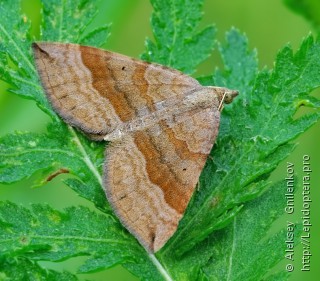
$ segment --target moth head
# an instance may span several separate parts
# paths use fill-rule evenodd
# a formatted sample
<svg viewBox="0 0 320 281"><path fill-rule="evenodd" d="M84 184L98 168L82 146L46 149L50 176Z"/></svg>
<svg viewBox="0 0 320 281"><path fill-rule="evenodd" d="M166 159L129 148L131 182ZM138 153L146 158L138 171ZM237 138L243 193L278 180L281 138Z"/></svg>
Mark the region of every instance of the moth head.
<svg viewBox="0 0 320 281"><path fill-rule="evenodd" d="M217 97L219 102L219 106L218 108L220 112L223 108L223 103L228 104L232 102L234 98L238 95L238 91L236 90L231 90L227 88L221 87L209 86Z"/></svg>
<svg viewBox="0 0 320 281"><path fill-rule="evenodd" d="M224 103L228 104L232 102L233 100L239 93L237 90L232 90L226 89L223 100Z"/></svg>
<svg viewBox="0 0 320 281"><path fill-rule="evenodd" d="M232 102L233 100L239 93L237 90L231 90L227 88L221 87L214 87L214 89L218 97L219 101L219 103L223 103L228 104Z"/></svg>

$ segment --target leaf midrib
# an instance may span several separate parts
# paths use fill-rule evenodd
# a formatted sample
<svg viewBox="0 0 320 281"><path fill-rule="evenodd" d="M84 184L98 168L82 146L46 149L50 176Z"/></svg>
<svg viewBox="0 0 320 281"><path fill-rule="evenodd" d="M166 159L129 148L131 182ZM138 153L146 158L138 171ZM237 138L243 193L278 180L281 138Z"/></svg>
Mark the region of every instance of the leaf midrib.
<svg viewBox="0 0 320 281"><path fill-rule="evenodd" d="M0 22L0 29L2 32L8 39L12 44L16 50L20 55L22 58L26 63L31 71L35 74L36 74L36 70L35 68L30 61L25 55L23 51L21 49L16 43L14 39L7 33L3 25Z"/></svg>

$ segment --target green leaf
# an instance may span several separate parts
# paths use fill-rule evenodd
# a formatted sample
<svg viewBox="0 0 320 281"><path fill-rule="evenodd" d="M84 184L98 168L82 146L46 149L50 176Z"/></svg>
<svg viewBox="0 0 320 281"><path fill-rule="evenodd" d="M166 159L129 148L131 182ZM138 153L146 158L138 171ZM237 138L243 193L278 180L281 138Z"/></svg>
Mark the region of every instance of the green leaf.
<svg viewBox="0 0 320 281"><path fill-rule="evenodd" d="M59 272L52 270L48 270L40 267L37 263L27 259L23 257L15 258L16 259L10 258L0 257L0 280L5 281L17 280L30 281L35 281L33 280L41 281L76 281L79 279L75 276L67 272Z"/></svg>
<svg viewBox="0 0 320 281"><path fill-rule="evenodd" d="M274 184L262 197L247 204L243 210L233 221L229 226L222 230L215 232L210 238L213 254L210 261L202 268L209 280L215 280L219 281L228 280L248 280L246 281L266 280L265 277L273 267L283 259L283 255L287 247L283 240L286 234L284 230L279 231L272 235L266 236L270 231L272 224L285 212L286 200L285 196L279 196L286 187L286 182ZM274 276L267 280L286 280L288 276L288 272L283 271L276 272ZM301 233L301 229L296 229L296 238ZM280 275L283 279L275 278ZM296 245L299 242L295 241Z"/></svg>
<svg viewBox="0 0 320 281"><path fill-rule="evenodd" d="M101 187L102 180L101 175L104 145L99 143L91 142L84 137L77 134L69 127L58 123L49 125L47 134L25 133L17 133L8 135L0 139L0 182L5 183L12 183L23 179L29 177L37 171L42 171L38 184L44 184L50 180L63 169L66 172L78 177L80 179L67 179L66 183L78 192L82 197L86 198L94 203L100 208L109 209L106 200L105 195Z"/></svg>
<svg viewBox="0 0 320 281"><path fill-rule="evenodd" d="M86 45L101 46L106 40L109 35L109 25L102 26L87 34L86 33L88 27L97 14L98 10L95 1L83 0L72 1L70 0L42 0L43 6L42 36L42 40L47 41L68 42L85 44Z"/></svg>
<svg viewBox="0 0 320 281"><path fill-rule="evenodd" d="M288 277L288 272L282 271L280 272L279 272L272 274L268 276L263 280L267 281L280 281L287 280L289 276Z"/></svg>
<svg viewBox="0 0 320 281"><path fill-rule="evenodd" d="M58 261L75 256L90 256L80 268L78 272L85 273L108 268L120 263L123 264L134 272L138 272L140 276L153 276L152 280L163 280L152 263L149 256L133 237L128 233L112 215L108 214L98 214L85 207L75 207L67 208L64 212L60 212L51 208L50 206L37 204L31 206L31 211L25 208L10 202L0 202L0 258L9 255L13 257L18 257L22 256L32 260Z"/></svg>
<svg viewBox="0 0 320 281"><path fill-rule="evenodd" d="M274 71L262 71L253 75L253 70L249 70L254 66L253 62L254 52L250 52L245 48L235 48L232 52L230 48L234 45L243 45L246 40L241 34L234 30L227 35L228 42L221 50L226 65L226 69L221 79L221 72L217 72L217 80L221 83L219 86L231 85L234 89L245 89L233 103L225 107L222 114L221 127L217 141L212 152L213 160L209 159L200 179L200 190L189 205L187 212L179 225L179 229L163 250L161 254L165 255L177 249L180 255L190 249L228 221L233 217L238 206L246 201L259 195L268 185L267 176L276 168L279 163L291 153L296 145L291 141L319 120L319 110L311 114L295 118L295 114L304 101L309 99L309 95L312 90L320 86L320 62L319 58L320 48L320 43L309 37L303 42L298 52L294 56L290 47L286 47L278 54ZM241 73L238 62L240 57L246 57L247 63L243 63ZM235 44L234 40L239 42Z"/></svg>
<svg viewBox="0 0 320 281"><path fill-rule="evenodd" d="M72 207L67 209L63 212L56 211L46 205L32 205L32 211L9 202L1 202L0 207L0 222L6 226L1 228L0 235L1 254L20 255L22 252L24 256L37 260L57 261L74 256L85 255L91 255L94 257L82 267L82 272L89 271L95 257L104 257L99 259L99 266L110 267L121 262L129 262L133 261L134 254L139 246L133 237L126 232L122 231L121 225L109 215L103 215L95 213L84 207Z"/></svg>
<svg viewBox="0 0 320 281"><path fill-rule="evenodd" d="M57 120L57 115L51 109L40 84L39 85L36 69L33 63L31 50L30 25L28 18L20 13L20 0L6 0L1 1L0 10L1 19L0 26L0 75L1 79L11 85L10 92L11 92L26 98L35 100L40 108L43 110L53 118Z"/></svg>
<svg viewBox="0 0 320 281"><path fill-rule="evenodd" d="M248 41L246 37L240 34L239 30L232 28L226 35L226 44L223 46L219 43L219 49L224 65L224 70L217 69L214 75L198 78L199 82L203 85L207 86L214 85L223 87L227 87L231 89L237 89L243 96L243 93L251 92L258 70L258 64L256 51L248 50Z"/></svg>
<svg viewBox="0 0 320 281"><path fill-rule="evenodd" d="M222 71L218 69L215 74L212 78L214 85L226 87L233 89L237 89L241 94L248 93L252 91L253 84L254 84L258 69L258 64L256 51L248 50L248 42L247 38L243 35L241 35L239 31L233 28L226 35L226 43L223 47L220 43L219 48L224 65L224 70Z"/></svg>
<svg viewBox="0 0 320 281"><path fill-rule="evenodd" d="M310 21L314 28L318 31L320 31L320 2L317 0L283 0L284 3L292 10L298 14L302 15L303 17L309 21Z"/></svg>
<svg viewBox="0 0 320 281"><path fill-rule="evenodd" d="M283 238L285 234L284 230L278 231L274 234L266 236L269 232L274 222L285 212L286 198L278 195L286 188L286 183L277 183L271 187L259 198L247 204L228 227L214 233L209 236L202 242L195 246L193 250L185 253L179 258L173 255L166 255L164 263L170 265L174 269L170 272L173 280L231 280L253 280L286 280L288 273L284 271L276 272L270 276L270 269L283 259L283 254L286 248ZM301 227L296 227L296 237L301 233ZM300 243L297 238L295 244Z"/></svg>
<svg viewBox="0 0 320 281"><path fill-rule="evenodd" d="M110 34L109 31L109 25L106 25L99 28L97 28L86 35L82 38L81 39L80 43L84 45L90 46L94 46L99 47L103 45L106 41Z"/></svg>
<svg viewBox="0 0 320 281"><path fill-rule="evenodd" d="M198 32L197 28L202 17L202 13L201 9L203 4L203 0L151 0L154 10L152 16L151 21L155 42L153 42L148 38L146 42L146 50L142 57L145 60L162 64L175 68L187 73L193 73L197 65L206 59L212 53L214 42L214 37L216 32L214 27L210 26Z"/></svg>

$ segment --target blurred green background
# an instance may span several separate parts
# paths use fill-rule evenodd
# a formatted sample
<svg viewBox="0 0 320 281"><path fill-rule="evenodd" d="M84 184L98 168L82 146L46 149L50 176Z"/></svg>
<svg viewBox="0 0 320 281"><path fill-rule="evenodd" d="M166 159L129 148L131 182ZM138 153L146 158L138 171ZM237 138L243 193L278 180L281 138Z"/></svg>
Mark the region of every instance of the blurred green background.
<svg viewBox="0 0 320 281"><path fill-rule="evenodd" d="M313 31L311 25L303 18L291 11L280 0L240 0L236 1L206 0L204 7L204 15L203 26L215 23L218 29L218 41L224 41L225 32L233 26L239 29L248 36L250 48L256 48L258 52L259 64L261 68L266 67L271 68L278 50L289 42L296 50L303 38ZM112 22L111 35L104 48L138 58L144 49L145 36L152 37L149 21L152 9L148 0L102 0L99 6L98 15L91 27ZM301 245L295 248L295 269L288 280L293 281L304 280L319 280L320 272L319 264L320 260L319 243L316 238L320 236L320 220L315 216L319 213L320 183L320 155L318 142L320 138L320 124L318 123L297 140L300 144L295 151L287 160L282 163L272 175L272 180L284 180L286 173L286 161L294 162L296 174L301 179L302 156L306 154L310 155L312 168L312 190L313 204L311 209L313 226L311 236L311 272L301 272ZM25 181L10 185L0 185L0 200L8 200L25 205L32 203L47 203L61 211L64 207L80 204L88 206L93 208L92 204L80 198L72 191L61 183L63 176L56 178L48 184L40 188L31 188L33 182L38 176L34 175ZM13 95L6 92L7 84L0 82L0 136L16 130L25 131L45 131L45 127L49 119L33 102ZM89 279L99 281L105 280L128 281L137 279L120 266L108 270L88 275L81 275L81 280ZM33 25L32 29L35 39L39 37L40 10L41 4L39 0L24 0L22 8L24 13L32 20ZM295 197L296 209L294 215L287 215L280 219L273 227L273 232L285 227L287 220L301 222L301 185ZM78 257L59 263L42 262L47 266L54 269L76 272L77 267L86 257ZM221 60L216 52L208 61L202 64L195 76L212 73L214 68L221 65ZM288 262L284 261L272 270L283 270ZM316 96L320 97L319 92L314 92Z"/></svg>

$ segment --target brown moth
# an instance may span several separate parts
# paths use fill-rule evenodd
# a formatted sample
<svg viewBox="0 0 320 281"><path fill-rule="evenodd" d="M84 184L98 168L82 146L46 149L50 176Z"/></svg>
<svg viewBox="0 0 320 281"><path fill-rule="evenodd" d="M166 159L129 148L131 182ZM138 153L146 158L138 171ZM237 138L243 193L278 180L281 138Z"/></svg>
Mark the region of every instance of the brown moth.
<svg viewBox="0 0 320 281"><path fill-rule="evenodd" d="M189 202L218 132L221 104L231 102L238 92L221 87L202 86L194 79L176 70L158 64L144 62L119 54L91 47L72 44L50 43L33 43L33 49L37 68L44 88L54 110L68 123L88 135L91 139L100 141L105 140L112 143L106 148L104 170L104 186L108 200L122 223L149 252L155 252L162 248L167 241L175 232Z"/></svg>

